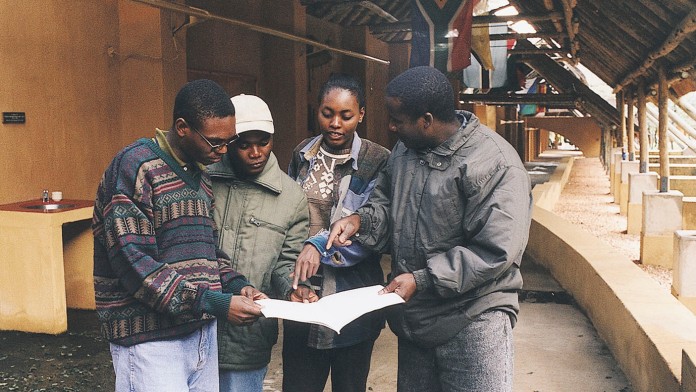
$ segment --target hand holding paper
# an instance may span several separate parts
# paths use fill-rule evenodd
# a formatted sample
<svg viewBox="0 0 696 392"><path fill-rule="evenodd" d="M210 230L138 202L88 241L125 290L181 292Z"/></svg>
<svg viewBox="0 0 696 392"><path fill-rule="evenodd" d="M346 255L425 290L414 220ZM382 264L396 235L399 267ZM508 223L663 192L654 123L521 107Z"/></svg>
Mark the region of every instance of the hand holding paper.
<svg viewBox="0 0 696 392"><path fill-rule="evenodd" d="M257 300L256 302L262 306L261 312L267 317L273 317L302 322L318 324L333 329L338 333L346 325L363 314L389 306L405 302L402 298L396 293L378 294L384 287L380 285L372 286L349 290L323 297L319 301L311 303L300 303L280 300L268 299Z"/></svg>

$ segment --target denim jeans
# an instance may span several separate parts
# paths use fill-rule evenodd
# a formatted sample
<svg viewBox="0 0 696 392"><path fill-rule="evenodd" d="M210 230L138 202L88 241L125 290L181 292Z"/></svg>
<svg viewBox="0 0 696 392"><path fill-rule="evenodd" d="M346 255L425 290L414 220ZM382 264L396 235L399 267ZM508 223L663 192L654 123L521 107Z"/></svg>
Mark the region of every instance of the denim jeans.
<svg viewBox="0 0 696 392"><path fill-rule="evenodd" d="M220 370L220 379L219 383L221 392L262 392L263 388L263 381L267 372L268 368L267 366L260 369L239 371L229 370Z"/></svg>
<svg viewBox="0 0 696 392"><path fill-rule="evenodd" d="M110 344L110 348L116 377L115 392L217 392L219 387L217 339L217 332L216 321L213 320L190 334L174 339L141 343L128 347Z"/></svg>
<svg viewBox="0 0 696 392"><path fill-rule="evenodd" d="M397 392L427 391L432 392L476 391L487 392L511 392L513 383L513 345L512 328L508 314L503 311L489 311L480 315L451 339L444 344L431 348L420 347L405 339L398 338L398 371Z"/></svg>

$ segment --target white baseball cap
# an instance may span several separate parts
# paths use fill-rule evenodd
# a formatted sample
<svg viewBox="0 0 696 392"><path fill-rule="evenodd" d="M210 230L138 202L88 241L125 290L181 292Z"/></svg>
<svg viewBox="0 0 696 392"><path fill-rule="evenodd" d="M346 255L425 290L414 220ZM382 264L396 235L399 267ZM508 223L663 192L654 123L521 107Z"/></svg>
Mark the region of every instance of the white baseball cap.
<svg viewBox="0 0 696 392"><path fill-rule="evenodd" d="M262 99L254 95L241 94L230 98L235 108L236 128L236 133L240 134L247 131L258 130L273 134L274 128L272 116L267 104Z"/></svg>

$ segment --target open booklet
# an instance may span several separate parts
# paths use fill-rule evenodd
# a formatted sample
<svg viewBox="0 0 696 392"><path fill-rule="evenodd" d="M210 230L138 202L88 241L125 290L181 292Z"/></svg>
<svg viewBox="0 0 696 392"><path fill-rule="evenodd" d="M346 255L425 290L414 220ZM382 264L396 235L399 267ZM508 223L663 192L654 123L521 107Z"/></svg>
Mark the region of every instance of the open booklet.
<svg viewBox="0 0 696 392"><path fill-rule="evenodd" d="M403 298L394 293L377 294L384 287L380 285L372 286L349 290L326 296L313 303L303 303L271 299L265 299L254 301L262 306L261 310L265 317L273 317L322 325L332 329L338 333L344 326L360 316L366 313L392 305L404 302Z"/></svg>

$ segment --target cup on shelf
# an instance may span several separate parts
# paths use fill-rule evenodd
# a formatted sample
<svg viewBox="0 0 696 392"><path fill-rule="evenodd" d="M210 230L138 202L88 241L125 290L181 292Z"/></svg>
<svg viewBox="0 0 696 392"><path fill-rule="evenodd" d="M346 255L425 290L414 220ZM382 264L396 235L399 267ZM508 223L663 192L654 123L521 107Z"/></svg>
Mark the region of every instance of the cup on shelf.
<svg viewBox="0 0 696 392"><path fill-rule="evenodd" d="M58 191L53 191L51 194L51 199L56 202L58 202L62 200L63 199L63 195L62 192Z"/></svg>

